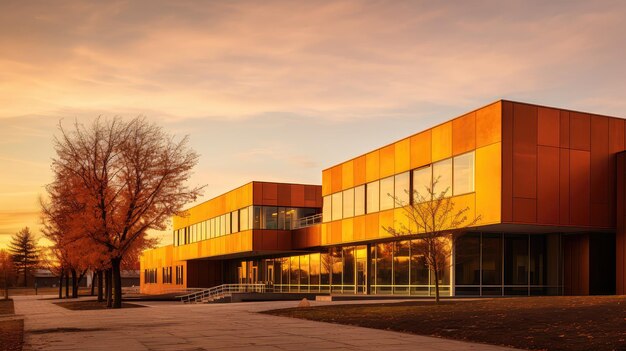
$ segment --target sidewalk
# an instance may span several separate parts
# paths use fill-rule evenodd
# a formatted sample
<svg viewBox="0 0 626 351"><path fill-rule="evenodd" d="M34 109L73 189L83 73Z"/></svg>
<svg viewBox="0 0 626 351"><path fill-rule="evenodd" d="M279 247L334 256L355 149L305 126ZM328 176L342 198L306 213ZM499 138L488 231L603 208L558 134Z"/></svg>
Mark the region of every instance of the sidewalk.
<svg viewBox="0 0 626 351"><path fill-rule="evenodd" d="M371 329L265 315L256 312L269 309L293 307L298 303L293 301L197 305L184 305L177 302L141 302L148 307L116 310L71 311L53 304L56 300L41 300L41 296L14 296L16 314L25 316L25 350L227 350L373 350L377 351L396 350L512 350L506 348ZM312 305L336 304L345 302L312 302Z"/></svg>

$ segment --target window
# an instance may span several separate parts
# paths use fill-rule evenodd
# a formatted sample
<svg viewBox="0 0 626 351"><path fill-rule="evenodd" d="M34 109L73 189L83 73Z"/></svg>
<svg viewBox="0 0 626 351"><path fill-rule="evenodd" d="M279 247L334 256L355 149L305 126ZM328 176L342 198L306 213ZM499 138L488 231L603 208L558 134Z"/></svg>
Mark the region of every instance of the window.
<svg viewBox="0 0 626 351"><path fill-rule="evenodd" d="M262 209L262 220L260 229L277 229L278 215L278 209L277 207L273 207L263 206Z"/></svg>
<svg viewBox="0 0 626 351"><path fill-rule="evenodd" d="M219 218L220 225L219 230L219 235L221 236L225 235L226 231L226 217L225 215L221 215Z"/></svg>
<svg viewBox="0 0 626 351"><path fill-rule="evenodd" d="M451 196L452 192L452 159L446 159L433 164L433 192L435 195L435 197L439 197L443 192L445 197Z"/></svg>
<svg viewBox="0 0 626 351"><path fill-rule="evenodd" d="M154 269L145 269L144 272L144 280L146 284L151 283L157 283L157 270L156 268Z"/></svg>
<svg viewBox="0 0 626 351"><path fill-rule="evenodd" d="M454 174L453 194L457 195L474 192L474 152L470 152L459 156L454 157Z"/></svg>
<svg viewBox="0 0 626 351"><path fill-rule="evenodd" d="M380 180L380 210L385 210L390 209L394 207L394 176L386 178Z"/></svg>
<svg viewBox="0 0 626 351"><path fill-rule="evenodd" d="M253 209L253 229L261 229L261 207L259 206L254 206Z"/></svg>
<svg viewBox="0 0 626 351"><path fill-rule="evenodd" d="M342 202L342 192L337 192L339 193L332 194L332 220L337 220L342 218L342 211L343 207Z"/></svg>
<svg viewBox="0 0 626 351"><path fill-rule="evenodd" d="M249 221L249 212L248 208L243 208L239 210L240 222L240 231L244 231L249 229L248 225Z"/></svg>
<svg viewBox="0 0 626 351"><path fill-rule="evenodd" d="M234 233L239 232L239 213L238 211L234 211L231 213L232 227L232 232Z"/></svg>
<svg viewBox="0 0 626 351"><path fill-rule="evenodd" d="M211 218L209 221L209 230L210 234L209 236L210 238L214 238L216 237L215 222L215 218Z"/></svg>
<svg viewBox="0 0 626 351"><path fill-rule="evenodd" d="M356 187L354 189L354 214L355 216L362 215L365 213L365 187L366 186L363 185Z"/></svg>
<svg viewBox="0 0 626 351"><path fill-rule="evenodd" d="M410 201L410 172L405 172L395 176L395 207L399 207L409 205Z"/></svg>
<svg viewBox="0 0 626 351"><path fill-rule="evenodd" d="M352 188L347 190L343 191L343 217L346 218L353 217L354 215L354 188Z"/></svg>
<svg viewBox="0 0 626 351"><path fill-rule="evenodd" d="M379 212L379 181L375 181L367 184L366 189L366 209L367 213Z"/></svg>
<svg viewBox="0 0 626 351"><path fill-rule="evenodd" d="M412 192L414 197L413 201L417 203L430 198L429 190L431 189L432 185L432 169L431 165L426 167L420 168L413 171L413 187Z"/></svg>
<svg viewBox="0 0 626 351"><path fill-rule="evenodd" d="M331 208L331 204L332 200L330 195L323 197L323 211L322 215L323 219L323 222L329 222L331 219L331 212L332 214Z"/></svg>
<svg viewBox="0 0 626 351"><path fill-rule="evenodd" d="M184 277L184 272L183 270L184 266L180 265L181 266L176 266L176 285L183 285L184 281L183 275Z"/></svg>
<svg viewBox="0 0 626 351"><path fill-rule="evenodd" d="M163 267L162 270L163 284L171 284L172 282L172 267Z"/></svg>
<svg viewBox="0 0 626 351"><path fill-rule="evenodd" d="M226 213L228 214L222 215L224 216L225 234L226 235L231 234L231 218L230 213Z"/></svg>

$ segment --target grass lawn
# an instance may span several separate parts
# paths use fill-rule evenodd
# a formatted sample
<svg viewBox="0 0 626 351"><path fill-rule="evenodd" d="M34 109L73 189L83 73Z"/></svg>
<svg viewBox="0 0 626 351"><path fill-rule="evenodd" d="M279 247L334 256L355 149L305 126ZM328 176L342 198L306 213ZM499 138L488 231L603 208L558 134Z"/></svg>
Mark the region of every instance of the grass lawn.
<svg viewBox="0 0 626 351"><path fill-rule="evenodd" d="M0 300L0 350L15 351L21 351L23 346L23 341L24 325L22 319L7 319L14 315L13 300Z"/></svg>
<svg viewBox="0 0 626 351"><path fill-rule="evenodd" d="M81 301L70 301L60 302L54 303L59 306L71 310L98 310L107 309L106 302L99 302L96 300L85 300ZM135 304L122 302L122 308L135 308L146 307L146 306Z"/></svg>
<svg viewBox="0 0 626 351"><path fill-rule="evenodd" d="M566 350L570 351L607 350L626 350L626 296L589 296L587 297L542 297L504 298L477 300L444 301L438 305L430 301L417 301L383 304L353 305L344 305L274 310L265 313L275 315L404 332L446 338L535 350Z"/></svg>

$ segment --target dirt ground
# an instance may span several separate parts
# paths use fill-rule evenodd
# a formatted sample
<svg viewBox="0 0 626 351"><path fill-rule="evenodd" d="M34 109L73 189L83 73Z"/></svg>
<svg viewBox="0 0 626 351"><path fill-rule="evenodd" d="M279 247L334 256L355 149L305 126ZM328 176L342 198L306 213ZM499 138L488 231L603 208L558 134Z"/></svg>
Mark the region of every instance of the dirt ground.
<svg viewBox="0 0 626 351"><path fill-rule="evenodd" d="M267 312L276 315L405 332L438 337L469 341L533 350L552 350L575 351L602 350L626 350L626 296L590 296L588 297L539 297L444 301L438 305L430 301L417 301L387 304L363 305L344 305L276 310Z"/></svg>
<svg viewBox="0 0 626 351"><path fill-rule="evenodd" d="M14 314L13 300L0 300L0 350L15 351L21 351L23 346L23 331L24 327L22 319L10 319Z"/></svg>
<svg viewBox="0 0 626 351"><path fill-rule="evenodd" d="M107 309L106 302L99 302L95 300L86 300L81 301L74 301L58 302L54 304L65 308L71 310L94 310ZM122 302L122 308L137 308L144 307L146 306L135 304Z"/></svg>

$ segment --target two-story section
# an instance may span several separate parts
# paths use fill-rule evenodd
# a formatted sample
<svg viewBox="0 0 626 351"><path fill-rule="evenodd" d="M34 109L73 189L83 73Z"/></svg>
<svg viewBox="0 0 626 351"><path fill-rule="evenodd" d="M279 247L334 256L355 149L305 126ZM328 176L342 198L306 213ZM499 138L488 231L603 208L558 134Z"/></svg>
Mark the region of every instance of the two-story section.
<svg viewBox="0 0 626 351"><path fill-rule="evenodd" d="M255 258L262 256L273 256L289 254L296 247L318 245L314 228L309 228L321 220L321 186L314 185L274 183L254 181L191 208L173 218L173 244L144 252L140 260L141 268L141 292L146 293L163 293L190 288L210 287L223 284L265 281L267 270L259 270Z"/></svg>

